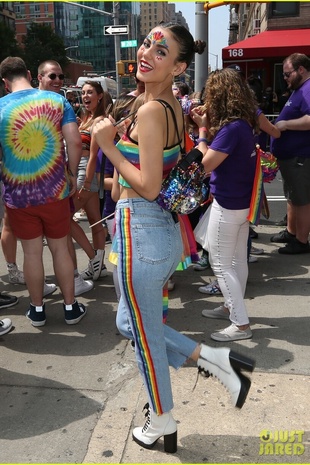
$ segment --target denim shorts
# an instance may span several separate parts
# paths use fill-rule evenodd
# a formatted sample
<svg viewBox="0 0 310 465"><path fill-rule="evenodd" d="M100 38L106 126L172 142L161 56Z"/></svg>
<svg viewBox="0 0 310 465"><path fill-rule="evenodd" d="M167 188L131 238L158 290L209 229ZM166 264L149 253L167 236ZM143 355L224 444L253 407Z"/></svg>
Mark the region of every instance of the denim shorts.
<svg viewBox="0 0 310 465"><path fill-rule="evenodd" d="M83 186L85 181L87 165L89 160L89 156L85 157L81 157L80 163L79 163L78 168L77 187L79 191ZM90 190L92 192L97 192L99 191L99 187L97 179L97 175L95 172L95 174L90 185L91 186L87 186Z"/></svg>

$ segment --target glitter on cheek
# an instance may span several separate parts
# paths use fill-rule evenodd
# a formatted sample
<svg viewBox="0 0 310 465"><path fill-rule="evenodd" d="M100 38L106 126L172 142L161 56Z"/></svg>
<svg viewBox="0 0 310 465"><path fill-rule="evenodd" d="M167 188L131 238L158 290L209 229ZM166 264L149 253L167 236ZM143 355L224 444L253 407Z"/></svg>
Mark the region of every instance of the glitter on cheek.
<svg viewBox="0 0 310 465"><path fill-rule="evenodd" d="M158 61L162 61L162 57L160 56L156 56L156 58Z"/></svg>

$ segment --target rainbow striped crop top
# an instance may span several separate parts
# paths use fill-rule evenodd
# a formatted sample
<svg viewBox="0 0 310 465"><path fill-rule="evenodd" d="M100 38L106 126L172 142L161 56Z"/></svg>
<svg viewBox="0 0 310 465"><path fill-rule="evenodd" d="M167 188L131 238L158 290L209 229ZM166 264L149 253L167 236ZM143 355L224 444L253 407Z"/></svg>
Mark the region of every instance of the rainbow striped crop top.
<svg viewBox="0 0 310 465"><path fill-rule="evenodd" d="M117 144L117 147L125 158L137 168L140 169L139 150L138 143L129 137L130 125L126 134L121 138ZM180 152L180 145L181 141L178 141L175 145L171 146L166 146L163 150L163 179L168 175L171 170L175 165L178 159ZM124 187L131 188L131 187L123 177L119 175L118 183ZM162 106L164 106L166 111L167 107L166 105L171 106L167 104ZM162 101L159 102L163 104ZM168 135L170 133L167 131ZM168 118L167 123L168 125Z"/></svg>

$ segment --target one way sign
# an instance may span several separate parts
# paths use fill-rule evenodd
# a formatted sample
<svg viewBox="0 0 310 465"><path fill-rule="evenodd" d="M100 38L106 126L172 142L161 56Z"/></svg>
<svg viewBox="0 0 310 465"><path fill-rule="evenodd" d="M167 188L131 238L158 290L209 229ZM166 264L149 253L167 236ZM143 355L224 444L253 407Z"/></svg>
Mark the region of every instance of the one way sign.
<svg viewBox="0 0 310 465"><path fill-rule="evenodd" d="M104 26L104 35L128 35L129 31L128 30L128 25L111 25L109 26Z"/></svg>

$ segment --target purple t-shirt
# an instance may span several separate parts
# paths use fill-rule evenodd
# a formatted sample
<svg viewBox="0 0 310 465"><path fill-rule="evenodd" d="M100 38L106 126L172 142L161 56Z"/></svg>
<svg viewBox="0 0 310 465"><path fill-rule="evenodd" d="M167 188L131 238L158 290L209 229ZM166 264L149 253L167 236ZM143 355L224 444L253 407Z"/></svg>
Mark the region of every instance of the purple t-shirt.
<svg viewBox="0 0 310 465"><path fill-rule="evenodd" d="M310 130L288 130L281 132L281 137L277 139L272 139L271 150L275 156L280 159L287 159L297 157L310 158ZM298 119L305 115L310 115L310 79L309 79L303 83L301 87L296 90L291 94L277 119L276 122L286 120Z"/></svg>
<svg viewBox="0 0 310 465"><path fill-rule="evenodd" d="M220 129L210 145L211 149L228 154L227 158L211 173L210 184L210 190L216 200L223 208L233 210L249 209L254 179L256 163L256 155L254 134L253 129L246 121L240 119L227 124Z"/></svg>

